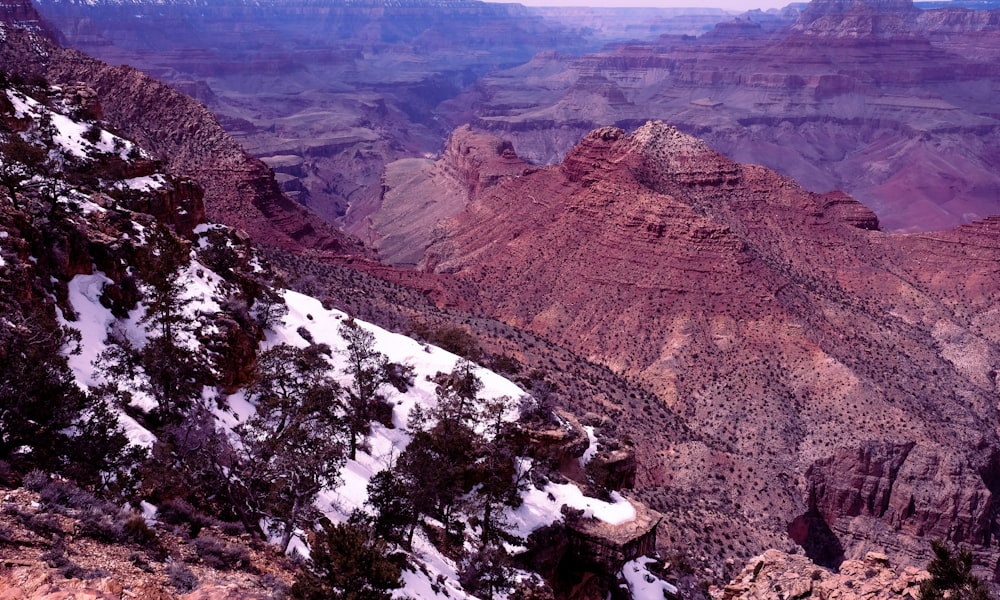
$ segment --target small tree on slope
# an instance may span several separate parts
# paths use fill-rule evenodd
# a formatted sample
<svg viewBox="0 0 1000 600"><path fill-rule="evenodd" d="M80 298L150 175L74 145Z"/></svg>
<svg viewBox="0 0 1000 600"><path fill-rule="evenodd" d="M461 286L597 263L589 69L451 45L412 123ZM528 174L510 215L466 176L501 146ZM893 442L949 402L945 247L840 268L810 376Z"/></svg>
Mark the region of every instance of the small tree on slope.
<svg viewBox="0 0 1000 600"><path fill-rule="evenodd" d="M348 458L355 460L359 439L369 434L375 406L385 401L380 392L384 384L388 383L388 358L376 350L374 335L356 323L352 318L341 324L339 332L347 343L346 354L348 361L345 371L352 379L346 391L346 424L349 443Z"/></svg>
<svg viewBox="0 0 1000 600"><path fill-rule="evenodd" d="M344 462L343 427L338 416L341 393L338 384L328 376L329 365L324 354L329 348L315 345L302 349L283 344L262 353L258 365L258 379L248 390L248 396L256 405L257 413L237 429L244 451L244 477L249 483L251 493L257 498L259 511L282 529L281 546L287 550L295 527L311 520L314 499L323 488L335 485Z"/></svg>
<svg viewBox="0 0 1000 600"><path fill-rule="evenodd" d="M363 525L353 523L333 524L327 522L321 531L310 538L312 551L308 570L297 579L291 590L291 597L300 600L388 600L391 596L390 590L402 587L401 568L388 557L388 544L375 537L371 529Z"/></svg>

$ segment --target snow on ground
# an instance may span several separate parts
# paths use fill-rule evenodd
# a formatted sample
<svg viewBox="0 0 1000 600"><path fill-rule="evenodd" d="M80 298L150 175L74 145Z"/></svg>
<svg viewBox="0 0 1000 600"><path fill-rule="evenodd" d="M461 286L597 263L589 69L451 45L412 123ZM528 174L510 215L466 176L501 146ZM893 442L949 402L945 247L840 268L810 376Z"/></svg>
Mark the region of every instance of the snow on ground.
<svg viewBox="0 0 1000 600"><path fill-rule="evenodd" d="M584 496L580 488L571 483L565 484L548 483L542 489L532 488L523 494L523 504L518 508L509 512L508 520L514 527L514 534L524 537L536 529L558 520L562 517L561 508L564 505L583 511L582 518L594 518L612 525L620 525L636 519L635 507L628 500L616 492L611 492L611 502Z"/></svg>
<svg viewBox="0 0 1000 600"><path fill-rule="evenodd" d="M77 275L68 283L69 301L77 315L77 320L73 322L63 322L63 324L74 328L81 334L80 353L68 356L69 364L80 387L85 389L98 384L93 365L98 356L106 348L105 341L111 324L116 321L110 310L100 303L100 298L104 285L112 281L98 270L89 275Z"/></svg>
<svg viewBox="0 0 1000 600"><path fill-rule="evenodd" d="M132 142L101 129L95 144L89 141L83 136L93 125L86 123L81 123L48 108L32 98L8 89L6 93L15 109L15 117L19 119L27 117L37 120L43 115L47 115L51 120L54 131L53 139L66 153L81 158L86 158L94 151L104 153L116 153L124 160L137 148ZM140 155L147 158L147 154L140 150Z"/></svg>
<svg viewBox="0 0 1000 600"><path fill-rule="evenodd" d="M425 407L436 405L434 374L451 372L460 358L454 354L357 320L358 325L372 332L375 336L377 348L393 362L414 367L414 386L404 394L390 394L389 400L395 404L393 415L394 429L373 423L368 452L359 452L356 460L347 462L342 472L342 483L335 488L321 492L316 503L333 521L344 522L353 510L363 508L367 501L367 484L372 475L391 466L411 439L404 429L410 412L418 403ZM621 524L635 519L635 509L628 500L613 491L611 503L586 497L576 485L548 483L542 490L532 488L523 494L524 503L506 516L516 535L525 537L532 531L561 519L563 504L583 510L585 518L596 518L611 524ZM334 370L346 385L349 378L342 373L346 363L342 353L346 346L339 334L339 326L349 317L340 311L324 309L318 300L288 290L284 295L289 311L280 327L266 335L265 346L270 347L284 342L303 348L309 343L296 331L305 326L316 343L328 343L334 351L332 361ZM440 597L462 598L467 596L457 585L456 566L436 550L419 531L414 541L414 551L426 571L403 571L405 587L395 593L397 597L435 598ZM484 400L506 396L512 399L512 406L526 392L500 375L477 367L476 374L484 385L479 397ZM531 460L522 458L521 469L530 469ZM512 409L507 418L514 419L518 414ZM241 396L237 402L246 402Z"/></svg>
<svg viewBox="0 0 1000 600"><path fill-rule="evenodd" d="M673 585L658 578L648 570L648 564L656 561L645 556L625 563L622 569L622 574L626 581L632 600L662 600L666 597L678 597L678 589Z"/></svg>
<svg viewBox="0 0 1000 600"><path fill-rule="evenodd" d="M392 362L413 366L415 375L414 386L404 395L390 396L389 400L397 403L393 416L395 427L405 427L410 411L419 402L426 407L436 405L435 383L431 379L438 373L450 373L461 358L442 349L424 344L400 334L395 334L365 322L357 321L359 325L373 334L377 348ZM347 364L343 354L347 347L339 333L339 326L349 317L341 311L324 309L318 300L292 291L287 291L283 294L289 310L280 329L268 333L264 346L271 347L283 342L303 348L309 343L296 332L299 327L305 327L317 343L326 343L335 351L331 362L336 372L341 375ZM479 398L486 400L506 396L512 399L512 407L525 392L515 384L493 372L477 367L474 372L484 385ZM513 407L507 418L516 419L517 413ZM342 383L347 383L349 378L342 374Z"/></svg>
<svg viewBox="0 0 1000 600"><path fill-rule="evenodd" d="M404 430L411 410L418 404L432 408L436 403L436 385L433 380L436 373L450 373L461 358L451 353L361 321L355 322L374 335L376 347L392 362L413 366L415 384L404 394L389 392L388 400L394 404L393 417L394 429L373 423L371 436L367 440L369 451L358 453L357 460L348 462L342 473L343 483L335 489L320 494L319 504L335 520L345 520L352 510L363 507L367 500L366 485L372 475L391 466L411 439ZM316 343L326 343L333 349L332 366L341 383L348 384L350 377L344 373L346 344L339 334L339 327L349 317L341 311L325 309L318 300L292 291L285 291L284 297L289 309L280 327L268 333L264 344L267 348L283 343L305 348L309 343L296 331L301 327L307 329ZM484 385L479 398L492 399L506 396L510 398L512 407L525 392L514 383L490 371L477 367L475 372ZM512 408L507 415L511 419L517 418L516 408Z"/></svg>
<svg viewBox="0 0 1000 600"><path fill-rule="evenodd" d="M65 320L60 310L57 316L62 324L76 329L81 335L78 354L69 354L68 359L69 366L75 376L76 382L83 390L103 382L103 378L95 370L94 363L99 355L106 349L106 339L112 325L118 322L110 311L99 302L104 285L112 282L102 272L96 271L89 275L77 275L68 283L69 301L77 315L77 320L70 322ZM119 420L131 443L140 446L149 447L155 442L155 436L125 413L119 412ZM141 399L147 396L137 389L133 391L133 399Z"/></svg>
<svg viewBox="0 0 1000 600"><path fill-rule="evenodd" d="M119 322L100 302L103 287L112 281L104 274L97 270L93 273L77 275L68 283L69 301L77 315L76 321L67 321L60 311L58 316L61 323L77 330L81 334L80 353L68 355L68 361L77 383L84 390L106 382L95 362L107 347L107 337L114 327L139 348L146 343L148 335L147 324L141 322L145 314L145 307L141 304L130 312L129 318ZM185 289L181 297L187 301L184 308L185 314L196 324L203 319L199 316L220 311L218 301L220 277L196 261L192 261L179 275ZM155 436L122 411L118 417L132 443L147 447L153 444ZM133 405L148 411L156 407L155 400L144 391L141 379L123 383L130 391ZM194 332L182 330L177 338L190 349L197 350L200 345ZM214 397L214 388L205 392Z"/></svg>
<svg viewBox="0 0 1000 600"><path fill-rule="evenodd" d="M166 177L159 173L149 176L137 177L123 180L117 183L121 188L126 189L145 191L157 190L163 187L166 182Z"/></svg>
<svg viewBox="0 0 1000 600"><path fill-rule="evenodd" d="M595 432L595 428L592 426L583 426L588 436L589 444L583 455L579 456L579 463L581 467L585 467L597 452L599 448L599 444Z"/></svg>
<svg viewBox="0 0 1000 600"><path fill-rule="evenodd" d="M335 521L344 522L353 510L363 508L367 501L367 485L372 475L391 466L410 441L405 427L411 410L418 404L430 408L436 404L435 374L451 372L461 357L357 320L357 324L374 334L376 346L390 361L414 367L414 385L405 393L389 392L388 400L394 404L392 429L375 423L365 449L346 463L341 474L342 482L335 488L322 491L316 505ZM141 322L145 309L141 306L120 322L99 301L104 286L111 281L102 272L75 276L69 284L69 299L79 319L63 323L80 331L82 353L68 357L79 386L98 385L102 380L92 364L106 346L106 338L113 325L139 346L147 342L147 325ZM526 537L531 531L561 519L563 504L585 511L583 516L619 525L635 518L634 506L615 492L610 503L587 497L573 484L547 483L542 489L532 488L523 493L524 502L518 509L508 511L507 519L518 536ZM332 348L331 371L345 385L350 377L344 373L346 345L338 330L348 317L344 312L325 309L318 300L289 290L283 294L289 310L277 327L266 332L262 350L283 343L305 348L309 343L298 331L304 327L315 343L326 343ZM404 570L405 585L395 595L429 599L448 597L457 600L469 597L457 582L457 566L438 552L420 531L414 539L414 554L421 566L414 571ZM204 315L220 310L222 279L194 260L179 274L184 283L185 311L196 322ZM490 371L476 367L475 372L483 384L480 399L511 398L511 408L506 417L516 419L518 400L524 393L517 385ZM242 390L225 398L227 409L215 411L221 428L231 429L253 415L254 409ZM156 439L123 413L120 418L132 442L149 447ZM290 550L307 556L309 550L300 539L294 539ZM208 406L215 406L216 390L206 387L204 400ZM532 461L522 458L521 469L529 469ZM591 450L597 451L592 429L587 428L592 440ZM133 394L142 397L136 381ZM192 334L185 343L198 344Z"/></svg>

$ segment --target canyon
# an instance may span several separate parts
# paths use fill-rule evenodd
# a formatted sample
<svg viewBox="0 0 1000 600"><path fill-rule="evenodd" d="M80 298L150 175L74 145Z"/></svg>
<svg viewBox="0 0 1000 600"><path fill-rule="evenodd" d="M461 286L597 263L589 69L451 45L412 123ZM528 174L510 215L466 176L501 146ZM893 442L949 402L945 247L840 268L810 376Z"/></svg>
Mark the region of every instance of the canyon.
<svg viewBox="0 0 1000 600"><path fill-rule="evenodd" d="M556 167L529 167L476 193L468 207L439 227L421 266L471 284L481 311L549 340L638 383L685 424L681 432L651 405L604 406L630 433L643 460L636 487L651 506L667 515L664 527L673 541L696 533L672 530L697 511L692 527L705 527L719 546L783 545L786 533L818 563L833 565L875 548L912 563L930 537L975 544L992 569L996 565L994 505L998 454L995 364L998 357L996 272L1000 263L1000 219L995 217L937 234L885 234L873 212L842 193L815 194L763 167L734 163L672 126L650 121L630 134L614 127L593 130Z"/></svg>
<svg viewBox="0 0 1000 600"><path fill-rule="evenodd" d="M137 60L173 90L128 67L109 67L73 51L3 44L3 64L67 85L84 80L101 100L107 120L149 146L161 161L202 183L207 215L241 229L271 252L290 284L398 330L454 327L478 341L478 359L509 365L527 389L550 389L556 401L634 444L638 465L633 484L638 497L661 514L658 545L679 578L722 584L735 577L749 584L742 562L771 548L805 554L815 564L859 570L871 551L902 567L926 564L931 538L970 545L982 575L996 578L1000 457L997 363L1000 358L1000 219L997 214L997 117L990 101L998 87L996 13L958 9L920 10L904 0L857 2L818 0L805 7L743 15L694 38L648 27L655 40L613 44L600 51L570 23L557 26L543 13L457 2L432 4L471 15L454 36L433 36L433 18L414 9L415 30L396 31L369 11L338 30L329 22L315 23L316 31L337 31L354 46L309 54L278 29L251 31L258 46L237 58L238 39L220 41L218 55L181 46L175 37L138 32L114 5L41 4L69 41L114 60ZM220 5L212 18L193 25L183 4L164 4L165 22L210 36L259 13L245 5ZM463 49L500 46L496 54L471 52L462 69L437 78ZM703 28L710 14L686 16L678 27ZM479 30L484 11L507 28ZM296 27L322 14L307 3ZM202 100L220 116L216 118L180 91ZM772 552L770 564L799 561ZM910 570L901 589L913 588L916 572ZM420 58L404 41L420 38Z"/></svg>
<svg viewBox="0 0 1000 600"><path fill-rule="evenodd" d="M515 5L456 0L332 4L320 1L249 3L236 0L204 6L200 3L176 1L141 7L115 2L42 2L37 5L45 18L63 34L68 44L112 64L130 64L207 104L234 139L273 168L286 194L364 240L369 230L367 217L379 207L378 189L385 165L397 159L422 158L438 153L452 126L437 113L441 102L455 97L484 74L525 62L537 53L555 48L572 57L601 47L604 43L640 32L647 35L701 33L729 14L719 10L628 10L546 12Z"/></svg>
<svg viewBox="0 0 1000 600"><path fill-rule="evenodd" d="M716 150L737 161L761 164L788 175L812 191L844 190L875 211L886 230L936 231L996 213L999 187L995 176L997 119L991 99L998 85L996 12L951 8L920 10L909 2L822 2L811 2L787 27L772 30L751 13L722 24L696 39L668 35L648 42L628 43L576 59L539 55L527 64L483 78L451 108L456 114L474 113L473 127L509 139L521 155L538 164L557 160L588 130L610 124L630 129L650 118L661 119L705 140Z"/></svg>
<svg viewBox="0 0 1000 600"><path fill-rule="evenodd" d="M608 124L630 129L652 118L671 122L734 160L769 166L817 193L842 189L876 212L887 231L941 230L995 213L1000 184L992 167L997 157L997 121L992 101L1000 83L995 59L1000 51L1000 23L993 9L919 8L911 2L851 2L830 0L734 16L716 11L531 9L518 6L452 2L421 10L415 2L379 11L364 3L330 10L315 1L253 9L236 1L206 11L183 2L160 4L147 15L115 2L80 3L48 0L38 6L70 44L113 64L130 63L206 103L230 134L274 169L285 193L374 247L389 233L380 229L380 182L394 160L438 158L451 131L463 125L510 140L519 155L539 166L557 161L588 131Z"/></svg>

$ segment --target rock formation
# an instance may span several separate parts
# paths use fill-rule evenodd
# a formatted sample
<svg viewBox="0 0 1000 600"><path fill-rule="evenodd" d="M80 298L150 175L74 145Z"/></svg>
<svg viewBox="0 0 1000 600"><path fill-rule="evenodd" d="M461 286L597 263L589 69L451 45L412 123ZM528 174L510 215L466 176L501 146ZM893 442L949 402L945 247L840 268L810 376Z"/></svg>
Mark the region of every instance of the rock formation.
<svg viewBox="0 0 1000 600"><path fill-rule="evenodd" d="M996 265L1000 259L1000 220L990 219L941 234L895 235L878 231L875 216L845 194L817 195L762 167L733 163L697 140L661 123L648 123L629 135L617 128L595 129L560 164L504 180L477 195L465 211L444 225L426 253L425 266L478 288L482 310L637 380L696 432L696 440L637 416L622 423L644 460L635 485L654 508L667 514L664 529L682 534L692 504L704 504L699 518L745 549L782 545L787 532L817 559L836 563L878 548L911 565L922 560L930 537L973 543L989 555L996 530L994 458L1000 445L993 432L1000 418L993 401L998 345ZM639 405L632 415L657 414Z"/></svg>
<svg viewBox="0 0 1000 600"><path fill-rule="evenodd" d="M525 171L530 166L517 157L511 144L491 136L473 133L469 127L462 127L453 132L442 157L436 161L425 159L402 159L387 165L382 180L382 192L379 205L363 223L365 231L358 231L358 224L353 228L378 251L380 260L388 264L413 267L420 262L425 247L430 243L435 224L439 221L453 216L463 210L471 197L494 185L502 178L517 175Z"/></svg>

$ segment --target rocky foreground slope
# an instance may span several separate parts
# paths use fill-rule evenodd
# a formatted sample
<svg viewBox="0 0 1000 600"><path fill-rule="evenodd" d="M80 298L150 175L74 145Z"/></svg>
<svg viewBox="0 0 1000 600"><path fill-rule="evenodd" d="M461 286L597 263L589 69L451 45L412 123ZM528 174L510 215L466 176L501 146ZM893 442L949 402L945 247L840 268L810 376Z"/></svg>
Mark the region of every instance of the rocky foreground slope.
<svg viewBox="0 0 1000 600"><path fill-rule="evenodd" d="M718 551L717 571L726 556L796 542L817 562L833 565L876 549L908 564L922 564L930 538L973 544L991 574L998 557L995 548L999 453L996 367L1000 352L997 274L1000 263L1000 220L992 218L938 234L900 235L881 232L874 214L843 193L815 194L763 167L734 163L671 126L653 121L628 134L618 128L595 129L558 166L528 169L479 192L465 211L444 224L423 258L425 267L478 288L481 310L619 372L656 396L634 406L605 405L631 435L645 461L636 483L644 498L666 514L664 545L702 536ZM669 423L664 409L681 417L688 430Z"/></svg>

